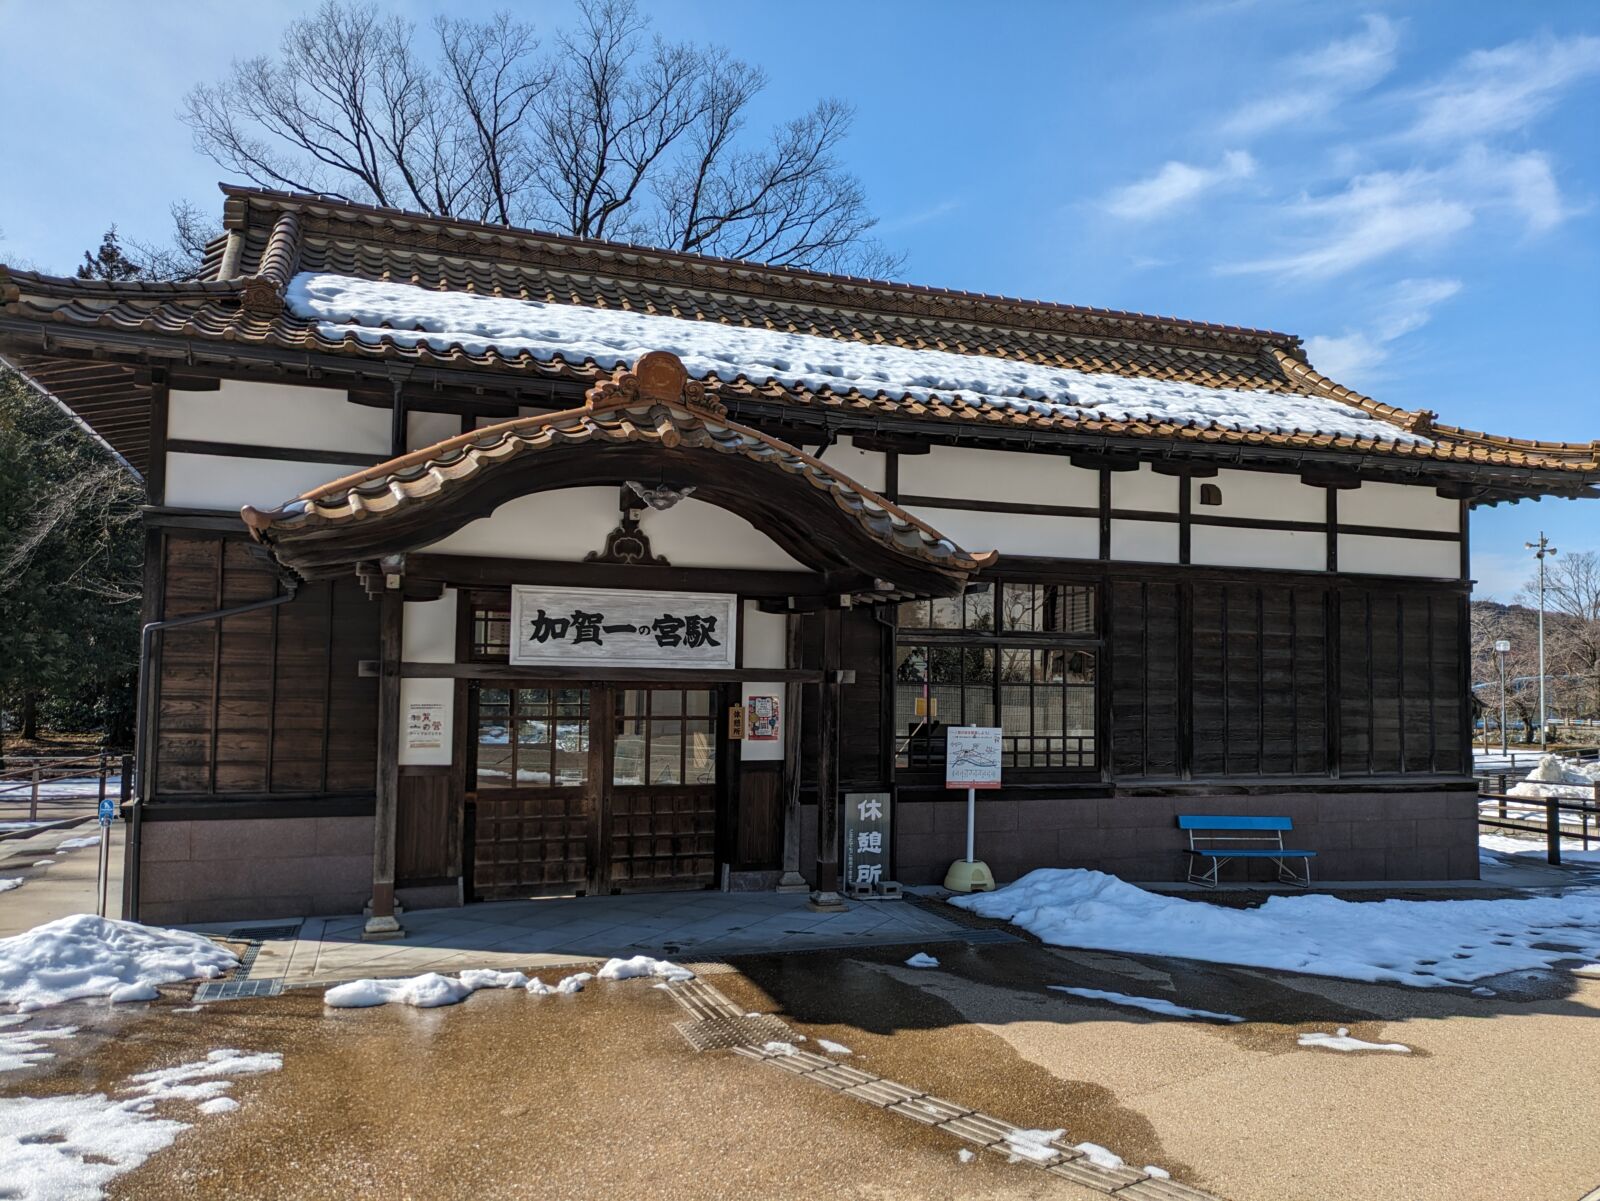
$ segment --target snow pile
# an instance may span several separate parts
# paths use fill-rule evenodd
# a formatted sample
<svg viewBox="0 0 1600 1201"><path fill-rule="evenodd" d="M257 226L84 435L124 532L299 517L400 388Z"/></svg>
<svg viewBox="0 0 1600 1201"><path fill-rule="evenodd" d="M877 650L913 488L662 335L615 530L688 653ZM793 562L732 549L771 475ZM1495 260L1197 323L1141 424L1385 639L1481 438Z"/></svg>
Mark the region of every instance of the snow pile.
<svg viewBox="0 0 1600 1201"><path fill-rule="evenodd" d="M1087 999L1097 1000L1174 1017L1233 1023L1244 1022L1244 1017L1227 1013L1184 1007L1164 999L1142 997L1110 991L1054 985L1049 985L1052 990Z"/></svg>
<svg viewBox="0 0 1600 1201"><path fill-rule="evenodd" d="M1044 1130L1024 1129L1013 1129L1006 1137L1006 1145L1013 1161L1025 1160L1037 1163L1048 1163L1055 1159L1060 1152L1051 1143L1064 1137L1065 1129Z"/></svg>
<svg viewBox="0 0 1600 1201"><path fill-rule="evenodd" d="M827 1039L819 1038L817 1041L819 1046L824 1052L836 1055L849 1056L853 1054L852 1050L847 1046Z"/></svg>
<svg viewBox="0 0 1600 1201"><path fill-rule="evenodd" d="M940 963L938 959L923 952L918 952L905 961L905 965L913 968L928 969L940 967Z"/></svg>
<svg viewBox="0 0 1600 1201"><path fill-rule="evenodd" d="M30 1020L25 1015L14 1015L0 1019L0 1073L34 1065L54 1057L54 1052L46 1047L46 1042L68 1039L77 1032L78 1027L70 1026L30 1029L14 1029Z"/></svg>
<svg viewBox="0 0 1600 1201"><path fill-rule="evenodd" d="M692 377L767 383L895 399L965 401L1065 417L1166 422L1249 431L1314 432L1427 444L1427 440L1367 416L1353 406L1324 398L1254 390L1215 389L1181 382L1085 372L994 357L882 345L619 310L430 290L418 286L304 272L293 279L286 293L291 312L315 322L322 337L446 350L458 346L475 355L492 347L510 358L524 353L539 361L594 362L605 370L632 363L651 349L676 353Z"/></svg>
<svg viewBox="0 0 1600 1201"><path fill-rule="evenodd" d="M99 845L101 841L100 836L91 836L67 839L56 845L56 853L59 854L69 850Z"/></svg>
<svg viewBox="0 0 1600 1201"><path fill-rule="evenodd" d="M132 1094L118 1101L104 1094L45 1097L0 1097L0 1178L5 1196L27 1201L88 1201L102 1197L105 1187L172 1143L189 1124L153 1113L162 1102L198 1102L199 1113L216 1114L238 1108L238 1102L227 1095L234 1077L280 1070L283 1060L276 1053L248 1054L235 1050L211 1051L206 1060L135 1075L117 1091Z"/></svg>
<svg viewBox="0 0 1600 1201"><path fill-rule="evenodd" d="M643 955L638 955L629 959L611 958L597 973L598 978L604 980L624 980L634 978L657 978L672 982L686 981L695 978L693 972L667 961L656 959Z"/></svg>
<svg viewBox="0 0 1600 1201"><path fill-rule="evenodd" d="M1305 1047L1318 1047L1341 1052L1360 1051L1375 1051L1405 1053L1410 1053L1411 1049L1406 1045L1395 1043L1374 1043L1351 1037L1348 1028L1340 1027L1334 1035L1318 1032L1302 1034L1298 1038L1298 1045Z"/></svg>
<svg viewBox="0 0 1600 1201"><path fill-rule="evenodd" d="M490 969L469 969L459 973L459 978L462 984L475 991L481 989L497 989L526 988L529 979L523 973L515 971L502 971Z"/></svg>
<svg viewBox="0 0 1600 1201"><path fill-rule="evenodd" d="M797 1049L792 1043L778 1040L772 1040L763 1044L762 1050L769 1055L790 1056L797 1054Z"/></svg>
<svg viewBox="0 0 1600 1201"><path fill-rule="evenodd" d="M1274 896L1256 910L1238 910L1146 892L1115 877L1082 869L1040 869L995 892L953 897L949 903L986 917L1009 920L1052 945L1175 957L1369 981L1395 982L1421 987L1465 985L1506 972L1548 967L1573 958L1600 958L1600 889L1526 899L1348 902L1329 896Z"/></svg>
<svg viewBox="0 0 1600 1201"><path fill-rule="evenodd" d="M212 979L238 964L235 954L197 934L80 914L43 924L22 934L0 940L0 1004L12 1004L22 1013L78 998L110 995L126 986L142 986L140 994L152 994L155 986L197 978Z"/></svg>
<svg viewBox="0 0 1600 1201"><path fill-rule="evenodd" d="M581 972L566 977L553 987L545 984L537 977L530 979L524 989L531 995L572 995L581 991L586 983L594 978L593 973Z"/></svg>
<svg viewBox="0 0 1600 1201"><path fill-rule="evenodd" d="M16 878L0 878L0 892L5 892L20 887L24 882L23 878L18 877Z"/></svg>
<svg viewBox="0 0 1600 1201"><path fill-rule="evenodd" d="M1600 762L1567 759L1555 754L1544 754L1530 773L1521 781L1507 790L1508 796L1544 799L1593 799L1595 795L1594 785L1600 781Z"/></svg>
<svg viewBox="0 0 1600 1201"><path fill-rule="evenodd" d="M476 990L459 979L453 979L435 972L430 972L412 978L394 979L363 978L330 988L324 994L324 1005L333 1008L359 1008L398 1003L420 1008L428 1008L456 1004Z"/></svg>

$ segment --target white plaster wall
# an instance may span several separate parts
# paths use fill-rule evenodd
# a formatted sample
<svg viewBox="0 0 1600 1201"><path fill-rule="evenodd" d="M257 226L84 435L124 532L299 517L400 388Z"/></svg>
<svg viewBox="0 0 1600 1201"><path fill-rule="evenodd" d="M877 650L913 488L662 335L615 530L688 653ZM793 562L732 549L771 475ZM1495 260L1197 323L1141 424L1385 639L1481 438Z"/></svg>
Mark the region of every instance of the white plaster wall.
<svg viewBox="0 0 1600 1201"><path fill-rule="evenodd" d="M763 613L754 602L746 602L743 607L743 665L748 669L767 667L781 668L786 666L787 620L783 614ZM782 683L745 681L741 685L741 703L747 704L752 695L765 695L779 697L779 716L778 739L769 741L752 741L747 738L741 744L740 758L744 761L777 761L783 758L789 718L785 687Z"/></svg>
<svg viewBox="0 0 1600 1201"><path fill-rule="evenodd" d="M1099 472L1073 467L1064 456L937 446L927 455L900 455L899 460L899 486L902 494L1054 505L1099 506Z"/></svg>
<svg viewBox="0 0 1600 1201"><path fill-rule="evenodd" d="M409 765L449 765L452 761L454 680L447 678L435 679L402 679L401 684L401 731L399 763ZM439 600L428 602L406 602L403 610L402 661L451 663L455 661L457 592L447 588ZM404 722L411 703L441 703L445 718L445 729L440 748L411 750L405 746Z"/></svg>
<svg viewBox="0 0 1600 1201"><path fill-rule="evenodd" d="M1097 519L950 509L919 506L911 511L966 551L977 552L997 549L1006 554L1088 559L1097 559L1099 552L1099 524Z"/></svg>
<svg viewBox="0 0 1600 1201"><path fill-rule="evenodd" d="M619 524L619 487L606 486L557 490L516 498L427 548L431 552L581 562L589 552L603 550L607 534ZM690 498L664 512L644 511L640 526L650 538L653 554L665 556L674 567L696 567L804 570L804 566L741 517L726 510Z"/></svg>
<svg viewBox="0 0 1600 1201"><path fill-rule="evenodd" d="M164 503L172 506L236 511L245 503L261 508L273 507L338 478L363 469L364 464L301 463L286 461L177 453L166 454L167 479Z"/></svg>
<svg viewBox="0 0 1600 1201"><path fill-rule="evenodd" d="M1340 491L1338 498L1338 519L1341 524L1381 526L1392 528L1460 532L1460 501L1438 497L1432 486L1387 484L1367 482L1355 489Z"/></svg>
<svg viewBox="0 0 1600 1201"><path fill-rule="evenodd" d="M1191 530L1191 563L1198 565L1231 566L1285 570L1326 571L1326 536L1320 532L1249 529L1194 525Z"/></svg>
<svg viewBox="0 0 1600 1201"><path fill-rule="evenodd" d="M1304 485L1295 475L1223 469L1214 479L1194 481L1193 512L1198 515L1263 518L1283 520L1324 522L1326 518L1326 489ZM1222 492L1222 504L1218 506L1202 506L1199 502L1200 486L1206 483L1216 484Z"/></svg>
<svg viewBox="0 0 1600 1201"><path fill-rule="evenodd" d="M192 392L174 389L170 394L167 433L172 438L272 446L287 446L386 455L390 448L390 414L388 409L350 403L342 390L245 381L225 380L216 391Z"/></svg>
<svg viewBox="0 0 1600 1201"><path fill-rule="evenodd" d="M1455 542L1340 534L1338 546L1338 567L1341 572L1434 578L1460 578L1460 545Z"/></svg>
<svg viewBox="0 0 1600 1201"><path fill-rule="evenodd" d="M1111 523L1111 559L1118 561L1146 562L1175 564L1179 562L1179 526L1173 522L1151 522L1113 519Z"/></svg>
<svg viewBox="0 0 1600 1201"><path fill-rule="evenodd" d="M456 436L461 433L461 420L458 415L446 413L412 412L407 414L407 437L406 446L408 451L423 448Z"/></svg>
<svg viewBox="0 0 1600 1201"><path fill-rule="evenodd" d="M1140 464L1138 470L1113 472L1111 476L1111 508L1173 513L1179 510L1179 495L1182 482L1179 478L1155 473L1148 464Z"/></svg>
<svg viewBox="0 0 1600 1201"><path fill-rule="evenodd" d="M886 457L883 453L855 449L851 438L842 438L836 445L829 447L823 457L824 463L865 487L881 493L886 486Z"/></svg>

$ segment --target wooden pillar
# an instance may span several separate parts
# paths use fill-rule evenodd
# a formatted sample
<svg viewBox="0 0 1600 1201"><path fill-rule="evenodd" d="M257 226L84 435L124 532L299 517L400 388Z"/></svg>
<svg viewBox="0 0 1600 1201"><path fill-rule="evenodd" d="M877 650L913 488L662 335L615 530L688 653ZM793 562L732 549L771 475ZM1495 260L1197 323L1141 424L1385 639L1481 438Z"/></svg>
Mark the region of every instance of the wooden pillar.
<svg viewBox="0 0 1600 1201"><path fill-rule="evenodd" d="M395 916L394 894L398 797L398 767L402 638L404 603L399 576L385 576L386 587L380 599L380 666L377 733L376 798L374 822L372 899L363 937L370 940L399 938L405 935Z"/></svg>
<svg viewBox="0 0 1600 1201"><path fill-rule="evenodd" d="M775 891L782 893L810 892L810 887L799 872L801 852L801 749L804 685L792 680L785 685L784 736L784 798L782 816L782 875ZM786 666L791 669L803 668L802 655L801 617L792 613L786 617L787 637Z"/></svg>
<svg viewBox="0 0 1600 1201"><path fill-rule="evenodd" d="M819 685L817 782L818 788L817 850L815 881L810 904L815 909L841 909L844 904L838 893L838 779L840 696L840 611L836 606L823 610L823 682Z"/></svg>

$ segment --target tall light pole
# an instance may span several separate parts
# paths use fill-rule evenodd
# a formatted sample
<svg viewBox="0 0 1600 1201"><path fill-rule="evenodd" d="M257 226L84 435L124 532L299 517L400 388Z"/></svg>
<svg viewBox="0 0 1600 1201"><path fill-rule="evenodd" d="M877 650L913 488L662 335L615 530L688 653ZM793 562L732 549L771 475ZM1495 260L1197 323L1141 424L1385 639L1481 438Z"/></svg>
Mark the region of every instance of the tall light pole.
<svg viewBox="0 0 1600 1201"><path fill-rule="evenodd" d="M1502 639L1495 641L1494 648L1499 660L1500 688L1500 710L1499 725L1502 756L1508 754L1506 723L1507 700L1506 695L1506 657L1511 645L1509 640Z"/></svg>
<svg viewBox="0 0 1600 1201"><path fill-rule="evenodd" d="M1538 626L1539 710L1539 743L1542 748L1547 747L1546 720L1546 682L1544 624L1545 600L1545 558L1557 554L1557 548L1550 545L1545 534L1541 531L1538 542L1525 542L1525 548L1535 550L1535 556L1538 560L1538 585L1539 603Z"/></svg>

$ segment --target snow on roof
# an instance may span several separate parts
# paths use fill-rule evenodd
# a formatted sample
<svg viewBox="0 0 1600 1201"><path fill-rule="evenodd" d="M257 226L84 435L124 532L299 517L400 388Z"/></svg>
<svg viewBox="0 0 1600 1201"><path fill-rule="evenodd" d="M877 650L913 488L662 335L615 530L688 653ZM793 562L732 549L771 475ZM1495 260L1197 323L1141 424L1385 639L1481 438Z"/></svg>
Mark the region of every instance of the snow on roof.
<svg viewBox="0 0 1600 1201"><path fill-rule="evenodd" d="M528 354L541 361L594 362L606 370L632 363L649 350L671 350L695 378L745 379L817 391L927 401L935 397L1060 416L1217 427L1244 432L1321 434L1427 444L1427 440L1330 398L1276 392L1211 388L1182 382L1094 373L995 357L875 344L612 309L432 290L412 285L311 272L298 274L287 288L286 301L294 315L316 322L321 335L337 340L352 334L363 343L425 344L439 352L459 346L468 353Z"/></svg>

